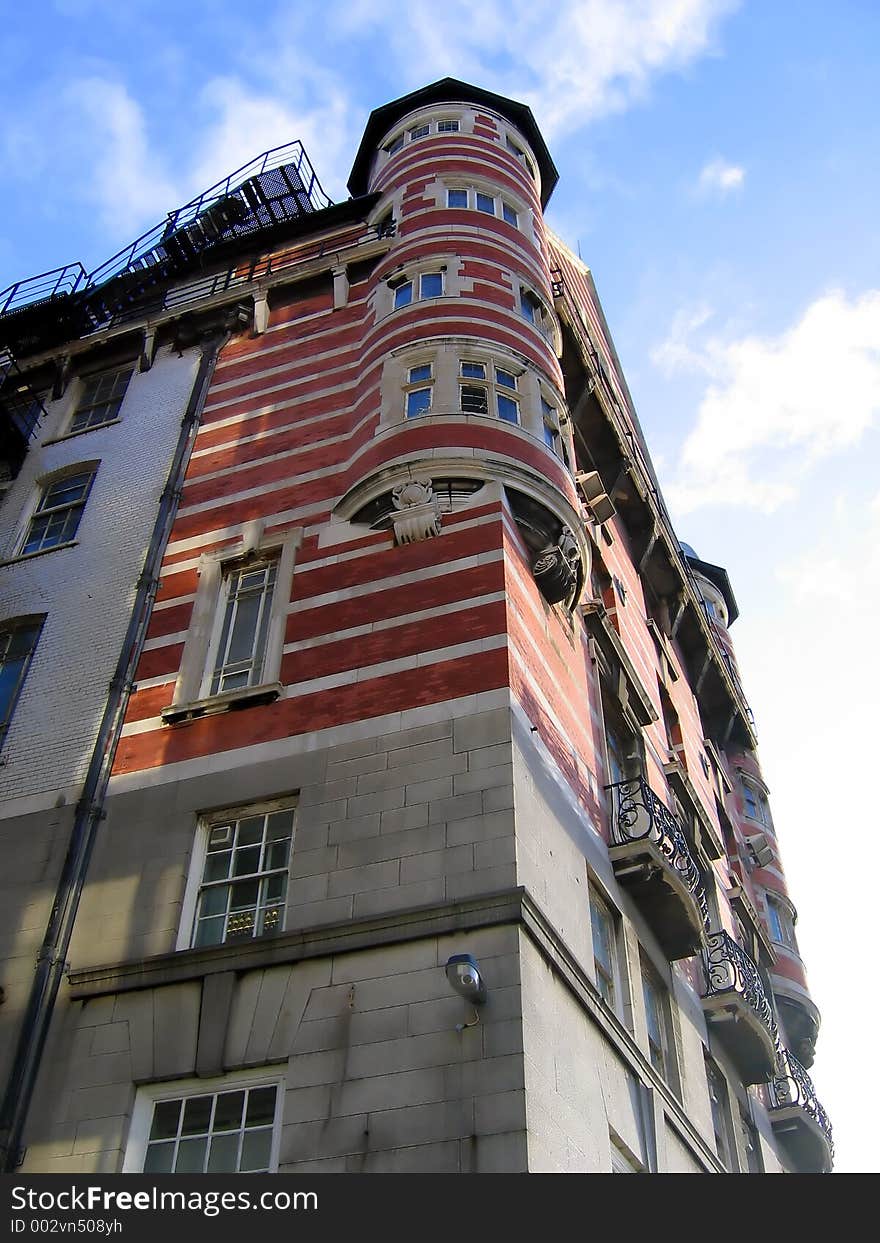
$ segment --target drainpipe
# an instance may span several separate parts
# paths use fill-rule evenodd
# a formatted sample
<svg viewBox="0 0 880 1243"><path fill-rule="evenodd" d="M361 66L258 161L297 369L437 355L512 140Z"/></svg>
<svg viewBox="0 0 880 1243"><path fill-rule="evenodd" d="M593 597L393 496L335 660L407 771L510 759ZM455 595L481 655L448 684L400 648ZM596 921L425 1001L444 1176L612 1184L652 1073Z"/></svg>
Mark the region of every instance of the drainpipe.
<svg viewBox="0 0 880 1243"><path fill-rule="evenodd" d="M220 351L231 335L231 330L205 340L198 371L181 425L178 441L159 505L133 607L80 798L76 806L74 822L51 913L37 961L35 973L0 1113L0 1168L7 1173L15 1172L24 1157L21 1142L67 958L74 924L99 825L105 816L104 804L110 776L159 580L159 571L178 506L181 485L189 460L209 385Z"/></svg>

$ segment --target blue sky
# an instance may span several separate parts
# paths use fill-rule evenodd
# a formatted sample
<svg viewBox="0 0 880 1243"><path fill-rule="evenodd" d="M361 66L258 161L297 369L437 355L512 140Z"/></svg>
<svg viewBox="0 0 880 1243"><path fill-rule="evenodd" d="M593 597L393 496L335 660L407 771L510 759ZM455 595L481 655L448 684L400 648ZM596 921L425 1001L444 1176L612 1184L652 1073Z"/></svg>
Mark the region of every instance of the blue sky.
<svg viewBox="0 0 880 1243"><path fill-rule="evenodd" d="M448 73L531 103L561 173L549 222L591 265L679 533L706 559L728 566L743 614L734 630L800 923L800 941L824 1020L813 1078L836 1126L839 1170L878 1170L880 1147L871 1132L863 1048L851 1033L872 1033L878 1017L869 964L874 896L864 862L876 834L870 790L880 672L876 641L880 594L880 256L877 64L880 51L880 7L872 0L774 0L587 0L412 3L265 0L257 10L219 0L55 0L7 12L0 35L0 145L6 189L0 235L0 290L14 280L78 258L90 269L193 194L268 147L301 137L329 195L339 200L368 110Z"/></svg>

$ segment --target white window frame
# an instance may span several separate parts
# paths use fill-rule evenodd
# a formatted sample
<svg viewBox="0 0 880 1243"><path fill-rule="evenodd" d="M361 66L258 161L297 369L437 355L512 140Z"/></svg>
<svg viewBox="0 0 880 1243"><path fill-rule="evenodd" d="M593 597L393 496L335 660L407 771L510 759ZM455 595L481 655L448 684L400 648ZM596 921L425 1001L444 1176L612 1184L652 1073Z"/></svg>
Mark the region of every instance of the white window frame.
<svg viewBox="0 0 880 1243"><path fill-rule="evenodd" d="M276 1086L276 1099L270 1152L269 1173L277 1172L279 1160L285 1086L283 1068L262 1067L242 1070L216 1078L193 1078L145 1085L138 1089L133 1108L121 1173L132 1174L142 1173L152 1124L154 1106L161 1101L212 1095L249 1088Z"/></svg>
<svg viewBox="0 0 880 1243"><path fill-rule="evenodd" d="M403 405L404 415L407 420L423 417L431 413L433 402L435 377L433 361L427 360L419 362L410 362L406 369L406 382L403 387ZM428 407L413 414L409 414L409 401L411 394L426 391L430 394ZM427 378L417 380L412 379L413 372L425 368L430 372Z"/></svg>
<svg viewBox="0 0 880 1243"><path fill-rule="evenodd" d="M289 610L296 551L303 537L302 528L296 528L275 536L265 535L262 520L246 525L240 545L219 552L203 554L198 564L199 582L170 709L165 711L178 718L184 708L196 705L225 705L236 699L252 695L261 688L277 686L281 666L287 615ZM270 557L277 558L276 575L263 663L261 681L252 685L212 695L202 693L213 672L213 657L225 607L224 572L250 561L254 563Z"/></svg>
<svg viewBox="0 0 880 1243"><path fill-rule="evenodd" d="M779 895L765 890L765 901L767 909L768 924L773 941L799 953L795 929L796 917L792 907Z"/></svg>
<svg viewBox="0 0 880 1243"><path fill-rule="evenodd" d="M281 931L286 927L291 860L296 836L298 800L293 796L288 796L206 812L199 817L181 909L181 916L175 948L179 951L196 948L205 952L232 944L248 945L261 937L244 938L224 941L214 946L195 947L194 943L196 932L196 924L211 828L227 820L240 820L252 815L264 815L276 811L293 811L293 825L287 864L288 880Z"/></svg>
<svg viewBox="0 0 880 1243"><path fill-rule="evenodd" d="M95 484L99 463L94 461L73 464L42 479L39 483L39 493L35 503L29 513L23 530L16 544L15 556L24 558L38 555L74 544L81 525L86 506ZM75 511L79 512L74 527L63 539L49 544L41 544L40 548L26 549L35 520L48 513L65 513L69 515ZM41 508L53 488L72 478L89 475L82 498L62 506L55 506L45 509Z"/></svg>
<svg viewBox="0 0 880 1243"><path fill-rule="evenodd" d="M391 311L403 310L420 302L431 302L446 295L447 291L446 269L435 267L424 268L403 276L399 275L390 281L386 282L391 293ZM440 277L440 292L429 294L423 293L423 283L426 277ZM406 301L398 304L397 300L399 292L406 287L410 287L412 296Z"/></svg>
<svg viewBox="0 0 880 1243"><path fill-rule="evenodd" d="M31 615L9 619L0 623L0 668L5 667L7 654L15 635L22 631L35 631L28 650L21 659L21 666L15 686L11 690L5 714L0 715L0 746L4 741L10 726L40 639L45 620L45 615Z"/></svg>
<svg viewBox="0 0 880 1243"><path fill-rule="evenodd" d="M641 955L640 969L648 1053L649 1059L655 1070L675 1092L678 1088L678 1069L673 1032L672 1013L672 1001L670 991L652 965ZM656 1001L656 1012L660 1041L659 1046L652 1036L649 1014L649 993L653 994ZM655 1049L661 1065L656 1064L654 1054Z"/></svg>
<svg viewBox="0 0 880 1243"><path fill-rule="evenodd" d="M502 365L494 358L469 358L464 356L465 350L459 360L459 407L463 415L494 418L513 426L522 427L523 423L522 392L519 382L525 372L521 369L514 370L514 365L510 363ZM486 393L487 411L464 411L462 393L465 388L483 388ZM512 403L516 409L516 420L505 418L500 412L499 397ZM464 376L463 372L464 366L483 367L483 377ZM499 371L514 378L514 386L508 386L498 380Z"/></svg>
<svg viewBox="0 0 880 1243"><path fill-rule="evenodd" d="M521 221L528 214L522 204L518 204L494 188L471 184L447 184L445 188L445 208L452 210L467 210L502 220L523 233ZM478 196L492 201L493 207L491 212L477 205ZM450 196L454 193L466 195L466 203L450 204ZM514 220L509 219L506 213L512 213Z"/></svg>
<svg viewBox="0 0 880 1243"><path fill-rule="evenodd" d="M590 911L590 928L591 948L594 982L604 1002L621 1021L623 1020L625 1001L621 964L620 925L619 915L604 894L600 893L595 884L591 882L588 888L588 899ZM596 952L594 925L594 911L606 919L610 933L611 971L610 976L600 962ZM603 976L607 977L611 986L612 997L609 1001L600 982L600 967Z"/></svg>
<svg viewBox="0 0 880 1243"><path fill-rule="evenodd" d="M278 557L271 554L231 563L222 568L221 587L212 636L208 648L199 698L206 698L252 688L264 684L268 679L264 676L267 662L269 630L278 574ZM218 667L221 654L220 647L225 635L227 645L232 640L238 604L232 605L233 585L244 576L264 571L264 586L260 593L260 604L251 645L250 669L238 671L248 676L243 686L223 687L223 679L236 676L228 667L228 661ZM263 651L259 653L259 637L264 629ZM227 618L231 611L232 615L227 628Z"/></svg>
<svg viewBox="0 0 880 1243"><path fill-rule="evenodd" d="M131 363L119 367L80 376L77 394L67 422L65 435L69 436L82 434L118 422L120 418L120 412L135 370L135 364ZM97 422L88 421L81 427L74 426L80 415L110 406L113 413ZM96 395L89 392L94 385L100 393L100 389L108 381L109 396L98 400Z"/></svg>

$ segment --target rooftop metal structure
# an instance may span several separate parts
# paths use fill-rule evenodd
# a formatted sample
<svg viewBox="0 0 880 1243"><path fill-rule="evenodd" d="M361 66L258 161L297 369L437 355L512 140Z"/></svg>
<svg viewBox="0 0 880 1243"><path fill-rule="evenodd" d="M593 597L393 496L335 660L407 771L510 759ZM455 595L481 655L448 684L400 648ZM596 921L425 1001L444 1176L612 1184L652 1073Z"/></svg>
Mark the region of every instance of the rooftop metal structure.
<svg viewBox="0 0 880 1243"><path fill-rule="evenodd" d="M332 205L319 182L301 141L295 141L265 152L192 199L90 273L78 262L16 282L0 293L0 342L20 352L36 339L56 340L96 329L160 283L204 265L212 259L241 246L242 241L271 233L279 228Z"/></svg>

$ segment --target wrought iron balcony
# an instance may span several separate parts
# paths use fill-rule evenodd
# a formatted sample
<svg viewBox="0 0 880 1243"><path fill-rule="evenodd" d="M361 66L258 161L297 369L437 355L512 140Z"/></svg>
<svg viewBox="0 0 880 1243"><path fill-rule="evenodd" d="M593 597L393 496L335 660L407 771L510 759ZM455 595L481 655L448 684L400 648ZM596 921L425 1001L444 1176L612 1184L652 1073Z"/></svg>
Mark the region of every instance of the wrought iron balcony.
<svg viewBox="0 0 880 1243"><path fill-rule="evenodd" d="M698 951L708 924L708 908L700 874L679 821L651 789L642 776L608 786L612 807L611 825L612 841L609 853L618 880L631 893L670 960L686 957Z"/></svg>
<svg viewBox="0 0 880 1243"><path fill-rule="evenodd" d="M705 958L707 991L703 999L703 1006L714 1026L718 1038L741 1074L744 1083L765 1083L775 1075L782 1050L773 1011L756 964L749 954L724 930L708 934Z"/></svg>
<svg viewBox="0 0 880 1243"><path fill-rule="evenodd" d="M774 1130L798 1172L811 1173L829 1173L833 1164L834 1148L831 1124L827 1114L818 1099L810 1076L794 1055L783 1048L780 1059L779 1072L769 1085L770 1111Z"/></svg>

